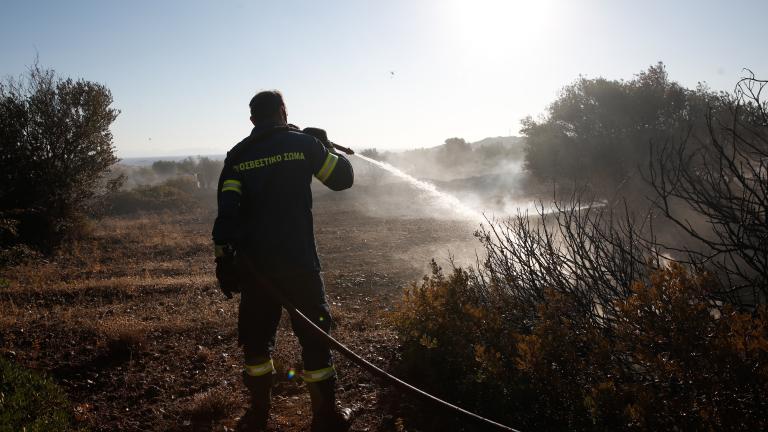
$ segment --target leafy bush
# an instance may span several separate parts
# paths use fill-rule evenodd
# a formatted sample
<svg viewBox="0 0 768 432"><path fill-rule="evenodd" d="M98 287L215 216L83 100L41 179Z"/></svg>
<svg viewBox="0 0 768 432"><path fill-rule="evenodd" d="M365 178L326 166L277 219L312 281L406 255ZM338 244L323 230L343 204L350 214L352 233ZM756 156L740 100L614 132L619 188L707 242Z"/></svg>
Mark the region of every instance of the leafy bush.
<svg viewBox="0 0 768 432"><path fill-rule="evenodd" d="M66 431L73 430L71 426L72 418L68 402L64 393L51 379L26 370L0 356L0 432L6 432L25 431L30 432L57 431Z"/></svg>
<svg viewBox="0 0 768 432"><path fill-rule="evenodd" d="M768 404L762 396L768 389L768 310L763 305L751 313L712 303L710 293L718 285L708 274L691 275L680 265L654 271L648 283L635 282L627 299L617 301L615 321L600 323L583 314L573 296L549 290L537 309L535 320L528 326L515 325L509 316L513 311L505 307L505 291L481 286L471 272L456 268L447 278L435 265L432 275L406 291L405 300L394 320L403 342L403 368L410 378L429 389L491 417L523 429L566 430L765 430L768 420L763 416Z"/></svg>
<svg viewBox="0 0 768 432"><path fill-rule="evenodd" d="M19 80L8 79L0 84L0 183L4 186L0 191L0 213L15 220L15 232L12 238L2 234L0 246L10 246L19 242L50 250L75 231L82 218L83 211L91 199L119 185L119 178L111 182L104 181L103 176L116 161L109 128L119 112L111 107L112 99L110 91L103 85L88 81L57 78L53 70L45 70L34 64L30 69L28 75Z"/></svg>
<svg viewBox="0 0 768 432"><path fill-rule="evenodd" d="M447 277L433 260L431 275L424 278L421 284L414 284L404 291L404 299L392 318L399 335L402 349L402 360L399 366L401 372L414 384L450 401L500 421L521 427L525 425L518 416L518 412L528 412L532 407L531 389L517 379L521 376L514 374L510 363L514 349L513 341L518 329L512 324L508 314L515 312L505 307L506 296L493 287L481 287L473 272L456 267ZM448 429L455 430L455 425Z"/></svg>
<svg viewBox="0 0 768 432"><path fill-rule="evenodd" d="M23 219L18 212L0 212L0 245L11 245L0 248L0 268L15 264L41 255L32 248L18 241L20 219Z"/></svg>

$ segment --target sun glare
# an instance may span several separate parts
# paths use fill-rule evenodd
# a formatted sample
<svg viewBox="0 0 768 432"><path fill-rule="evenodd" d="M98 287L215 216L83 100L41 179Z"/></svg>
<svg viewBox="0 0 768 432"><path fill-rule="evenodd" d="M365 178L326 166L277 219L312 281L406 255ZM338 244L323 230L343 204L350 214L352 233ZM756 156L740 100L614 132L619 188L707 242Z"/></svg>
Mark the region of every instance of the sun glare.
<svg viewBox="0 0 768 432"><path fill-rule="evenodd" d="M511 51L520 51L520 49L535 49L537 41L544 31L552 29L554 19L552 1L489 0L453 0L446 3L448 9L450 38L466 52L484 56L492 56Z"/></svg>

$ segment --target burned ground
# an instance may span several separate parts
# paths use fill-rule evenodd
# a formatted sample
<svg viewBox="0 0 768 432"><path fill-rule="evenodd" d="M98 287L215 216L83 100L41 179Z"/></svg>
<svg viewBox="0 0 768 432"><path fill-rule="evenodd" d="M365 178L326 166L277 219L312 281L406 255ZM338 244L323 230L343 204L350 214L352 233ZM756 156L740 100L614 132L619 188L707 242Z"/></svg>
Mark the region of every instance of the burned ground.
<svg viewBox="0 0 768 432"><path fill-rule="evenodd" d="M158 213L94 220L91 235L50 260L14 267L3 272L4 287L0 288L0 349L3 355L26 367L48 372L68 393L76 420L92 430L232 430L247 404L239 378L242 357L236 343L237 301L225 299L216 286L209 233L215 212L209 209L178 214ZM327 293L336 322L335 337L373 363L389 370L396 365L398 344L388 313L399 299L402 287L425 273L430 257L446 258L456 245L473 245L472 228L465 223L426 217L398 218L374 217L354 205L355 195L368 191L318 194L315 201L316 233L324 271ZM359 408L353 431L399 431L408 420L408 401L389 391L337 354L341 401ZM275 360L279 380L274 395L273 425L283 431L304 430L310 420L308 396L300 379L288 379L290 369L301 370L299 347L285 315L280 325Z"/></svg>

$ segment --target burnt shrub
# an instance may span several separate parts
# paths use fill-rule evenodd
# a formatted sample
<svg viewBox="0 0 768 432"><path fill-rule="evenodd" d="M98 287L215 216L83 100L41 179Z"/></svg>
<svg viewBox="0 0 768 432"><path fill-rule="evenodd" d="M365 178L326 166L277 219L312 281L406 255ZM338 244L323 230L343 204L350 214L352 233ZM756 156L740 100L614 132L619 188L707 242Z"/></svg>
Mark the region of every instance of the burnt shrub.
<svg viewBox="0 0 768 432"><path fill-rule="evenodd" d="M768 302L768 101L761 97L768 89L768 80L758 80L751 74L738 82L733 95L724 95L720 102L720 118L711 112L706 118L707 136L701 139L689 136L680 143L661 142L651 147L646 180L653 187L655 208L685 241L663 241L658 244L694 266L707 269L719 278L724 289L719 296L731 303L748 306Z"/></svg>

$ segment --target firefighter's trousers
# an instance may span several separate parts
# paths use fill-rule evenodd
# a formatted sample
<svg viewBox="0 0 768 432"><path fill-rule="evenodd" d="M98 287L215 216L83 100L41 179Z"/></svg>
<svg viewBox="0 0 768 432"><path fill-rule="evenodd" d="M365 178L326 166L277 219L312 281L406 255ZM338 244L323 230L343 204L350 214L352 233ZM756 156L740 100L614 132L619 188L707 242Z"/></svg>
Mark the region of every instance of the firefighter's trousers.
<svg viewBox="0 0 768 432"><path fill-rule="evenodd" d="M262 284L267 283L284 296L300 311L326 332L330 330L332 321L325 295L323 280L319 272L299 270L279 273L259 272L258 277L250 277L241 286L242 290L238 324L239 342L243 347L246 365L257 365L271 362L271 354L274 348L276 332L282 313L282 305L270 295L269 290ZM304 365L304 380L309 382L325 380L334 376L330 347L324 339L319 337L299 317L291 316L292 328L302 347L302 357Z"/></svg>

